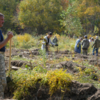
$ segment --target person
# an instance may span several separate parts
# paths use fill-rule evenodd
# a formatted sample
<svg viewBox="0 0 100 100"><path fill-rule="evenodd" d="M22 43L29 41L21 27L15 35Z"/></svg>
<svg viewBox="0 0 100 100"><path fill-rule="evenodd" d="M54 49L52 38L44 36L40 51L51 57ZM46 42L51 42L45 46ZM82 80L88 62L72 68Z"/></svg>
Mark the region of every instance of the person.
<svg viewBox="0 0 100 100"><path fill-rule="evenodd" d="M95 40L93 39L95 38L91 37L90 36L89 43L91 43Z"/></svg>
<svg viewBox="0 0 100 100"><path fill-rule="evenodd" d="M92 54L94 55L95 50L96 52L96 56L98 56L98 50L100 46L100 39L99 41L98 36L96 36L96 38L92 46L93 47L93 51Z"/></svg>
<svg viewBox="0 0 100 100"><path fill-rule="evenodd" d="M76 42L74 51L77 53L81 53L81 44L82 38L80 37Z"/></svg>
<svg viewBox="0 0 100 100"><path fill-rule="evenodd" d="M89 39L89 42L93 41L92 40L91 36Z"/></svg>
<svg viewBox="0 0 100 100"><path fill-rule="evenodd" d="M58 44L58 40L56 36L55 36L52 41L53 43Z"/></svg>
<svg viewBox="0 0 100 100"><path fill-rule="evenodd" d="M58 44L58 40L56 36L55 36L52 41L53 43ZM57 54L58 52L58 45L57 47Z"/></svg>
<svg viewBox="0 0 100 100"><path fill-rule="evenodd" d="M1 29L0 31L0 99L3 99L4 97L4 91L7 84L6 80L5 67L4 55L5 51L5 46L9 40L13 37L13 33L9 31L7 34L7 38L4 40ZM0 27L3 27L4 20L4 16L1 12L0 14Z"/></svg>
<svg viewBox="0 0 100 100"><path fill-rule="evenodd" d="M89 40L87 39L87 35L85 35L83 40L82 43L83 55L87 55L87 53L89 46Z"/></svg>
<svg viewBox="0 0 100 100"><path fill-rule="evenodd" d="M47 36L44 37L43 40L42 44L41 49L45 51L47 56L48 56L49 49L48 51L48 49L50 44L53 46L57 46L59 45L52 42L51 43L51 39L50 39L52 36L52 32L48 32Z"/></svg>

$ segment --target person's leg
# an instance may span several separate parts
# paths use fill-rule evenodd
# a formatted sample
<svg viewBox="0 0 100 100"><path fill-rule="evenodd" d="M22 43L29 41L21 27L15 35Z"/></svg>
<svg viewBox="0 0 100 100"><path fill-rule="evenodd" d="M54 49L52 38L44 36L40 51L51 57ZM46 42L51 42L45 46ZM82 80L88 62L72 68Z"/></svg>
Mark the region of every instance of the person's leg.
<svg viewBox="0 0 100 100"><path fill-rule="evenodd" d="M0 54L0 98L4 98L4 91L7 84L6 80L5 67L4 55L2 54Z"/></svg>
<svg viewBox="0 0 100 100"><path fill-rule="evenodd" d="M92 54L94 55L95 49L94 47L93 50Z"/></svg>
<svg viewBox="0 0 100 100"><path fill-rule="evenodd" d="M85 50L83 48L83 55L85 55Z"/></svg>
<svg viewBox="0 0 100 100"><path fill-rule="evenodd" d="M87 55L88 50L85 50L85 55Z"/></svg>
<svg viewBox="0 0 100 100"><path fill-rule="evenodd" d="M87 49L83 49L83 55L87 55Z"/></svg>
<svg viewBox="0 0 100 100"><path fill-rule="evenodd" d="M98 56L98 48L96 48L96 56Z"/></svg>

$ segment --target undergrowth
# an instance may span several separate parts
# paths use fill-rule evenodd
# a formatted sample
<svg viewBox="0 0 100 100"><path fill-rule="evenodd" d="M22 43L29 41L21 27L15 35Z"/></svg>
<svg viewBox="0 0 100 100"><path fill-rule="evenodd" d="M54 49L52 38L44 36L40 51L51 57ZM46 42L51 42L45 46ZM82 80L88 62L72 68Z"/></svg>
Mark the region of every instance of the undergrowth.
<svg viewBox="0 0 100 100"><path fill-rule="evenodd" d="M71 85L72 79L71 81L72 77L69 73L65 73L67 72L62 70L64 69L59 69L52 71L53 70L48 71L45 69L41 67L35 67L33 70L32 69L30 74L30 70L26 69L28 70L21 70L21 69L17 71L12 71L12 82L9 83L10 87L11 85L13 86L9 88L14 88L10 90L13 90L14 94L14 97L12 98L16 99L21 100L21 99L30 95L29 88L31 88L35 89L35 86L38 82L41 85L49 85L49 94L51 95L57 91L59 89L61 89L61 92L65 90L63 89L68 89L69 91L69 86Z"/></svg>

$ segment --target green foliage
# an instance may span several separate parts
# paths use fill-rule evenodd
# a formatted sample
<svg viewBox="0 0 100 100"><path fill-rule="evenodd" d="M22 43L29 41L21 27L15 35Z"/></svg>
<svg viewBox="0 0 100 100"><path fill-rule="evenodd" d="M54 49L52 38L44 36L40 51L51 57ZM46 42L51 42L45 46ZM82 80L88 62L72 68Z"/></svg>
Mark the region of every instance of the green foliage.
<svg viewBox="0 0 100 100"><path fill-rule="evenodd" d="M16 7L18 3L18 0L17 1L15 0L0 0L0 12L4 14L5 20L4 27L2 27L3 31L5 31L5 32L9 29L10 29L14 28L14 26L13 19L16 12ZM15 29L13 29L13 30L14 30Z"/></svg>
<svg viewBox="0 0 100 100"><path fill-rule="evenodd" d="M91 75L91 74L93 71L94 70L90 68L86 68L85 70L85 74L90 75Z"/></svg>
<svg viewBox="0 0 100 100"><path fill-rule="evenodd" d="M50 30L61 31L60 28L60 24L58 20L60 19L60 14L62 11L63 10L61 4L61 0L48 0L50 1L46 0L23 0L25 1L21 1L19 8L20 12L19 10L19 14L18 18L20 22L20 24L23 28L24 27L26 26L31 27L35 29L36 28L38 33L43 33L43 30Z"/></svg>
<svg viewBox="0 0 100 100"><path fill-rule="evenodd" d="M68 35L73 36L73 34L77 36L81 35L82 30L82 26L80 20L77 16L77 12L75 8L76 6L74 3L76 2L72 2L72 4L68 6L67 10L63 11L62 12L61 16L62 18L63 19L59 20L61 25L62 25L62 27L65 33L70 34Z"/></svg>

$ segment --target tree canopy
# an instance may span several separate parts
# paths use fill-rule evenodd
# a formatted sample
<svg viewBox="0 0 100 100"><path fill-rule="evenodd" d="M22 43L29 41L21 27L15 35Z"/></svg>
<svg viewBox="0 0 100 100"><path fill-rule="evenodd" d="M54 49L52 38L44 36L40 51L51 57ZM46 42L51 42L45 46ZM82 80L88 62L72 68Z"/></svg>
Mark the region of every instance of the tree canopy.
<svg viewBox="0 0 100 100"><path fill-rule="evenodd" d="M60 16L61 11L62 13L63 7L64 6L65 6L62 1L63 0L23 0L25 1L21 1L19 8L20 12L19 10L19 15L18 20L19 18L20 23L23 27L28 26L33 27L31 28L36 28L38 32L39 33L43 33L43 29L45 31L49 30L53 31L54 30L60 32L62 31L60 27L61 27L59 22Z"/></svg>

